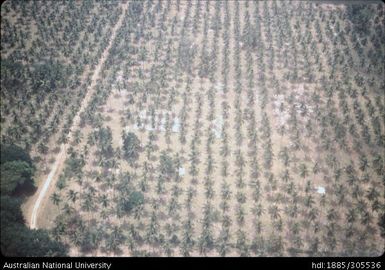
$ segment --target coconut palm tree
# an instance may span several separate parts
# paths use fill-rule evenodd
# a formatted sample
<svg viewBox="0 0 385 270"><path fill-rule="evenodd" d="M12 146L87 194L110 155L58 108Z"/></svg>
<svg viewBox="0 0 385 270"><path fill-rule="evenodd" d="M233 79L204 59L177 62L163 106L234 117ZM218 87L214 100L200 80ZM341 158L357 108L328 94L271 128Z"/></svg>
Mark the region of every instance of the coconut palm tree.
<svg viewBox="0 0 385 270"><path fill-rule="evenodd" d="M245 257L249 255L249 249L247 243L246 235L242 230L238 230L237 233L237 239L235 247L238 249L241 257Z"/></svg>
<svg viewBox="0 0 385 270"><path fill-rule="evenodd" d="M373 186L367 191L367 197L369 201L373 201L378 199L380 195L379 191Z"/></svg>
<svg viewBox="0 0 385 270"><path fill-rule="evenodd" d="M75 203L78 197L78 192L75 191L71 189L67 192L67 198L73 202L74 203Z"/></svg>
<svg viewBox="0 0 385 270"><path fill-rule="evenodd" d="M269 207L268 210L269 213L272 219L275 220L280 217L280 210L277 205L273 205Z"/></svg>
<svg viewBox="0 0 385 270"><path fill-rule="evenodd" d="M50 198L54 205L59 205L59 204L61 201L60 195L58 193L54 192L51 196Z"/></svg>
<svg viewBox="0 0 385 270"><path fill-rule="evenodd" d="M152 212L151 216L151 220L147 228L146 236L146 240L151 244L155 244L159 242L159 226L155 212Z"/></svg>
<svg viewBox="0 0 385 270"><path fill-rule="evenodd" d="M239 204L236 209L237 209L236 212L237 221L239 225L243 225L245 220L245 213L244 209L241 204Z"/></svg>
<svg viewBox="0 0 385 270"><path fill-rule="evenodd" d="M281 160L285 166L288 166L290 160L289 159L288 149L286 146L279 152L279 156Z"/></svg>
<svg viewBox="0 0 385 270"><path fill-rule="evenodd" d="M302 163L299 166L299 174L302 178L306 178L308 175L308 170L306 164Z"/></svg>
<svg viewBox="0 0 385 270"><path fill-rule="evenodd" d="M291 178L289 172L289 171L290 170L286 169L282 172L281 177L284 182L288 182Z"/></svg>
<svg viewBox="0 0 385 270"><path fill-rule="evenodd" d="M94 202L90 193L87 193L82 202L82 207L85 211L89 212L93 210L94 208Z"/></svg>
<svg viewBox="0 0 385 270"><path fill-rule="evenodd" d="M262 204L258 203L260 204L256 204L252 209L253 214L257 216L258 218L261 217L261 216L265 211L262 206Z"/></svg>
<svg viewBox="0 0 385 270"><path fill-rule="evenodd" d="M81 245L84 241L84 234L78 229L76 229L73 233L69 235L71 243L78 247L81 246Z"/></svg>
<svg viewBox="0 0 385 270"><path fill-rule="evenodd" d="M360 163L359 168L361 171L365 171L369 166L367 158L364 156L360 156Z"/></svg>
<svg viewBox="0 0 385 270"><path fill-rule="evenodd" d="M99 200L103 207L103 208L107 208L109 204L109 200L106 194L101 194L103 195L99 196Z"/></svg>
<svg viewBox="0 0 385 270"><path fill-rule="evenodd" d="M192 249L195 244L195 242L193 238L193 225L191 219L187 219L184 223L183 225L184 231L182 238L182 242L181 249L183 256L189 256L189 255L192 250Z"/></svg>

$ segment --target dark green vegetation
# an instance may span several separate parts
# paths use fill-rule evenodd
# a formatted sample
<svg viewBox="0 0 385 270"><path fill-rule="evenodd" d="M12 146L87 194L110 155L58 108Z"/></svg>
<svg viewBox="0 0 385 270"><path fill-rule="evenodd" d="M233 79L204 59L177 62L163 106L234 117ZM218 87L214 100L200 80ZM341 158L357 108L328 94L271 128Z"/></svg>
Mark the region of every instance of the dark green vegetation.
<svg viewBox="0 0 385 270"><path fill-rule="evenodd" d="M16 196L15 192L24 190L34 186L32 177L33 171L33 167L28 154L22 149L14 145L1 145L1 205L0 203L1 211L0 215L1 219L1 251L3 255L8 256L65 256L67 253L67 248L59 242L52 240L47 230L31 230L25 225L25 221L22 213L20 207L22 200L20 196Z"/></svg>
<svg viewBox="0 0 385 270"><path fill-rule="evenodd" d="M128 196L122 197L120 202L119 203L120 210L124 212L129 213L134 209L137 207L140 207L144 202L144 197L142 193L135 191L128 193Z"/></svg>
<svg viewBox="0 0 385 270"><path fill-rule="evenodd" d="M32 177L34 170L30 157L19 147L15 145L2 145L1 154L1 168L0 166L1 173L1 195L10 195L20 190L31 188L34 185Z"/></svg>
<svg viewBox="0 0 385 270"><path fill-rule="evenodd" d="M9 194L13 192L18 188L22 188L23 185L31 184L31 176L33 171L30 166L25 161L12 161L1 164L1 194Z"/></svg>
<svg viewBox="0 0 385 270"><path fill-rule="evenodd" d="M123 139L123 145L124 157L130 164L134 164L134 163L138 158L140 149L141 149L139 140L135 134L131 132L127 132L129 133L123 133L122 137Z"/></svg>

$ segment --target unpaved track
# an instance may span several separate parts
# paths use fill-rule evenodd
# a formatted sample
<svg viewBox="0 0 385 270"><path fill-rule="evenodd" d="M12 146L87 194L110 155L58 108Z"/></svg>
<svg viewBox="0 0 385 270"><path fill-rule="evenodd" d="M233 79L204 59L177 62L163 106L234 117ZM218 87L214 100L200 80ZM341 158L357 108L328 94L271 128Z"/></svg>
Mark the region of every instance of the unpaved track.
<svg viewBox="0 0 385 270"><path fill-rule="evenodd" d="M56 160L51 169L47 177L41 186L37 189L37 198L33 205L30 221L30 228L33 229L37 228L37 220L39 212L41 206L43 201L47 199L46 196L51 183L55 183L57 177L60 173L60 171L63 167L64 162L66 159L66 151L69 146L72 140L73 134L79 124L80 120L80 116L87 106L94 92L94 89L101 70L107 57L108 57L109 51L115 39L116 34L118 30L121 26L127 10L129 2L127 2L122 5L123 11L113 29L112 28L110 39L108 45L103 52L101 57L98 63L95 68L95 70L91 79L91 83L78 111L74 118L73 123L69 131L67 143L60 145L60 151L56 157Z"/></svg>

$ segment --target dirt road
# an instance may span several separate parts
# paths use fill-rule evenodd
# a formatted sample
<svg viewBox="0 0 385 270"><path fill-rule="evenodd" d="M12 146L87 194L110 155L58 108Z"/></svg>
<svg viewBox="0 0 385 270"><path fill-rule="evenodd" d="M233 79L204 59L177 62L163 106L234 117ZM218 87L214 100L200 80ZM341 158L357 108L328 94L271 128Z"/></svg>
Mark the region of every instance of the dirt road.
<svg viewBox="0 0 385 270"><path fill-rule="evenodd" d="M66 153L69 146L72 140L73 134L79 124L80 120L80 116L87 106L94 92L94 89L101 70L108 56L111 47L115 39L116 34L118 30L121 26L127 10L129 2L127 2L122 4L123 11L114 27L111 32L110 39L108 45L103 52L101 57L96 67L91 79L91 83L85 96L81 104L81 106L74 118L73 123L68 135L68 141L60 146L60 151L57 156L56 160L51 169L47 177L41 186L37 189L37 198L33 205L30 221L30 228L33 229L37 228L37 220L39 212L41 206L43 201L47 200L47 192L50 186L54 184L63 167L63 165L66 159Z"/></svg>

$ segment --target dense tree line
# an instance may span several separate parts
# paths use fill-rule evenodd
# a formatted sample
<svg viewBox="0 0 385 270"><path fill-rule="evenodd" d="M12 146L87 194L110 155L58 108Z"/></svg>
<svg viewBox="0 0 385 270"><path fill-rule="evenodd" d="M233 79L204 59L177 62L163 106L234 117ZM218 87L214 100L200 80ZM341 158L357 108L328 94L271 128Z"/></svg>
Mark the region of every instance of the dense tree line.
<svg viewBox="0 0 385 270"><path fill-rule="evenodd" d="M0 202L1 211L0 215L1 219L1 251L3 255L8 256L38 257L49 256L66 256L68 248L61 243L52 239L47 230L32 230L27 227L21 210L22 198L13 194L15 191L25 189L27 185L34 185L32 176L33 174L33 167L29 154L19 147L14 145L1 145L1 204Z"/></svg>

